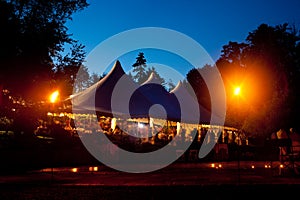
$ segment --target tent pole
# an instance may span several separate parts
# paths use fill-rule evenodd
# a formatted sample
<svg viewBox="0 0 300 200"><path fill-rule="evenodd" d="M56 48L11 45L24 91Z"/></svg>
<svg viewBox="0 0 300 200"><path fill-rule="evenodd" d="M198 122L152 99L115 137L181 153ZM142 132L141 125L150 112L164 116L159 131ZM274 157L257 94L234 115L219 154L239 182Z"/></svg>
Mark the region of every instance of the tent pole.
<svg viewBox="0 0 300 200"><path fill-rule="evenodd" d="M167 129L166 130L168 134L169 124L169 120L167 120Z"/></svg>

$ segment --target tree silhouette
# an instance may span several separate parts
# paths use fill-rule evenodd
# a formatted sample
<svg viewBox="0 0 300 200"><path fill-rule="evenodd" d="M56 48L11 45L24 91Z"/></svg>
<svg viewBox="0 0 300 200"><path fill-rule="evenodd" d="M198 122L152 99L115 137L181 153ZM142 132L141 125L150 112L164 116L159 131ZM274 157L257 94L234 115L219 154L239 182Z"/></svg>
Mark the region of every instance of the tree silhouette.
<svg viewBox="0 0 300 200"><path fill-rule="evenodd" d="M207 109L210 110L211 107L210 96L207 85L206 84L202 76L201 75L201 71L210 70L211 67L214 67L210 65L206 65L201 68L196 69L196 68L191 69L188 73L187 72L186 78L188 82L194 91L195 95L196 95L198 100L198 104L203 106Z"/></svg>
<svg viewBox="0 0 300 200"><path fill-rule="evenodd" d="M88 82L89 82L90 77L87 66L82 66L82 64L86 55L85 51L84 50L84 46L80 44L73 44L73 46L71 49L71 53L69 53L63 56L62 55L58 55L57 57L57 61L53 68L54 73L53 78L54 76L53 81L55 85L59 87L61 92L60 96L66 97L75 92L77 92L87 88L89 86ZM76 78L77 83L78 83L76 87L74 84ZM77 86L80 84L82 86ZM73 90L74 87L74 92Z"/></svg>
<svg viewBox="0 0 300 200"><path fill-rule="evenodd" d="M55 84L54 77L56 62L59 61L60 54L64 51L64 44L69 43L73 48L71 51L81 49L76 46L77 41L71 38L65 23L71 19L72 14L88 6L85 0L58 0L48 1L32 0L22 1L15 0L11 1L0 1L0 16L1 36L0 40L1 44L0 49L0 85L9 90L29 100L40 100L45 98L45 93L41 91L49 91ZM81 62L81 58L70 56L68 62L77 65L79 65L75 62ZM58 72L63 69L57 69ZM61 64L59 67L63 67Z"/></svg>
<svg viewBox="0 0 300 200"><path fill-rule="evenodd" d="M90 79L89 84L89 86L91 86L96 83L100 80L105 77L106 74L104 73L101 75L98 74L94 72L90 75L89 81Z"/></svg>
<svg viewBox="0 0 300 200"><path fill-rule="evenodd" d="M135 74L133 75L133 79L138 83L140 84L147 80L146 67L147 67L146 62L146 58L145 60L144 53L142 52L140 52L136 58L136 62L132 65L133 67L133 71Z"/></svg>
<svg viewBox="0 0 300 200"><path fill-rule="evenodd" d="M167 85L168 91L172 91L176 86L172 80L170 78L169 81L168 80Z"/></svg>
<svg viewBox="0 0 300 200"><path fill-rule="evenodd" d="M143 52L140 52L136 58L136 62L132 65L134 67L133 71L134 75L131 74L133 73L129 73L129 76L132 77L133 80L140 84L144 83L149 77L151 74L152 72L160 84L164 87L167 87L165 86L166 84L165 79L160 76L155 67L147 67L146 60Z"/></svg>

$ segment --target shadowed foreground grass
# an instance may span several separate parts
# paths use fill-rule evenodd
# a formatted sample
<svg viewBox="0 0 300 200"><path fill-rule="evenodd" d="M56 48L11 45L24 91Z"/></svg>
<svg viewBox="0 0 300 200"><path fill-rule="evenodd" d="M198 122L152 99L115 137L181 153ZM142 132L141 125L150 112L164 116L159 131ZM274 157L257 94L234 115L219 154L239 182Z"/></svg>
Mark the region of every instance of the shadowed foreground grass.
<svg viewBox="0 0 300 200"><path fill-rule="evenodd" d="M21 199L25 200L40 199L48 200L65 199L70 199L74 200L79 199L87 199L91 200L96 199L104 200L123 199L137 200L144 199L142 200L159 199L168 199L172 198L179 199L195 198L199 199L203 198L216 199L239 199L262 198L262 196L275 196L275 199L284 198L288 198L298 194L299 189L299 185L279 184L281 185L209 185L187 186L124 186L120 187L104 186L66 186L62 187L53 185L49 186L38 185L22 186L15 185L3 186L0 189L0 199L4 200Z"/></svg>

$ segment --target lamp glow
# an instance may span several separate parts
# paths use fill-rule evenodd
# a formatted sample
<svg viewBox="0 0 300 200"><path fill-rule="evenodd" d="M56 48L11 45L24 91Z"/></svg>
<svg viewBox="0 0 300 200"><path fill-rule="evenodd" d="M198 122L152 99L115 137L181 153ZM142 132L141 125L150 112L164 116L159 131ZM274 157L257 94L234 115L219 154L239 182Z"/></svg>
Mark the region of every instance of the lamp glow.
<svg viewBox="0 0 300 200"><path fill-rule="evenodd" d="M55 103L58 99L59 95L59 91L58 90L54 91L50 96L49 99L51 103Z"/></svg>
<svg viewBox="0 0 300 200"><path fill-rule="evenodd" d="M234 90L234 95L237 95L235 96L240 95L241 91L241 88L240 87L236 87Z"/></svg>

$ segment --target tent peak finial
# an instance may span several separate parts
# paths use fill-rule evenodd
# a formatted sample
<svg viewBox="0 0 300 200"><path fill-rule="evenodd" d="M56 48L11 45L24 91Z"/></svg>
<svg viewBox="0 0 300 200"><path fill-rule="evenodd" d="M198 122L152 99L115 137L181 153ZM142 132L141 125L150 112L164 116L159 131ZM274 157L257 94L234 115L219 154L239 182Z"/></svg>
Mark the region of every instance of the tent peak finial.
<svg viewBox="0 0 300 200"><path fill-rule="evenodd" d="M120 68L123 72L123 69L119 60L116 60L112 69L112 70L119 69L120 71Z"/></svg>
<svg viewBox="0 0 300 200"><path fill-rule="evenodd" d="M148 78L143 84L155 83L156 84L161 84L161 83L157 76L154 72L151 72Z"/></svg>

